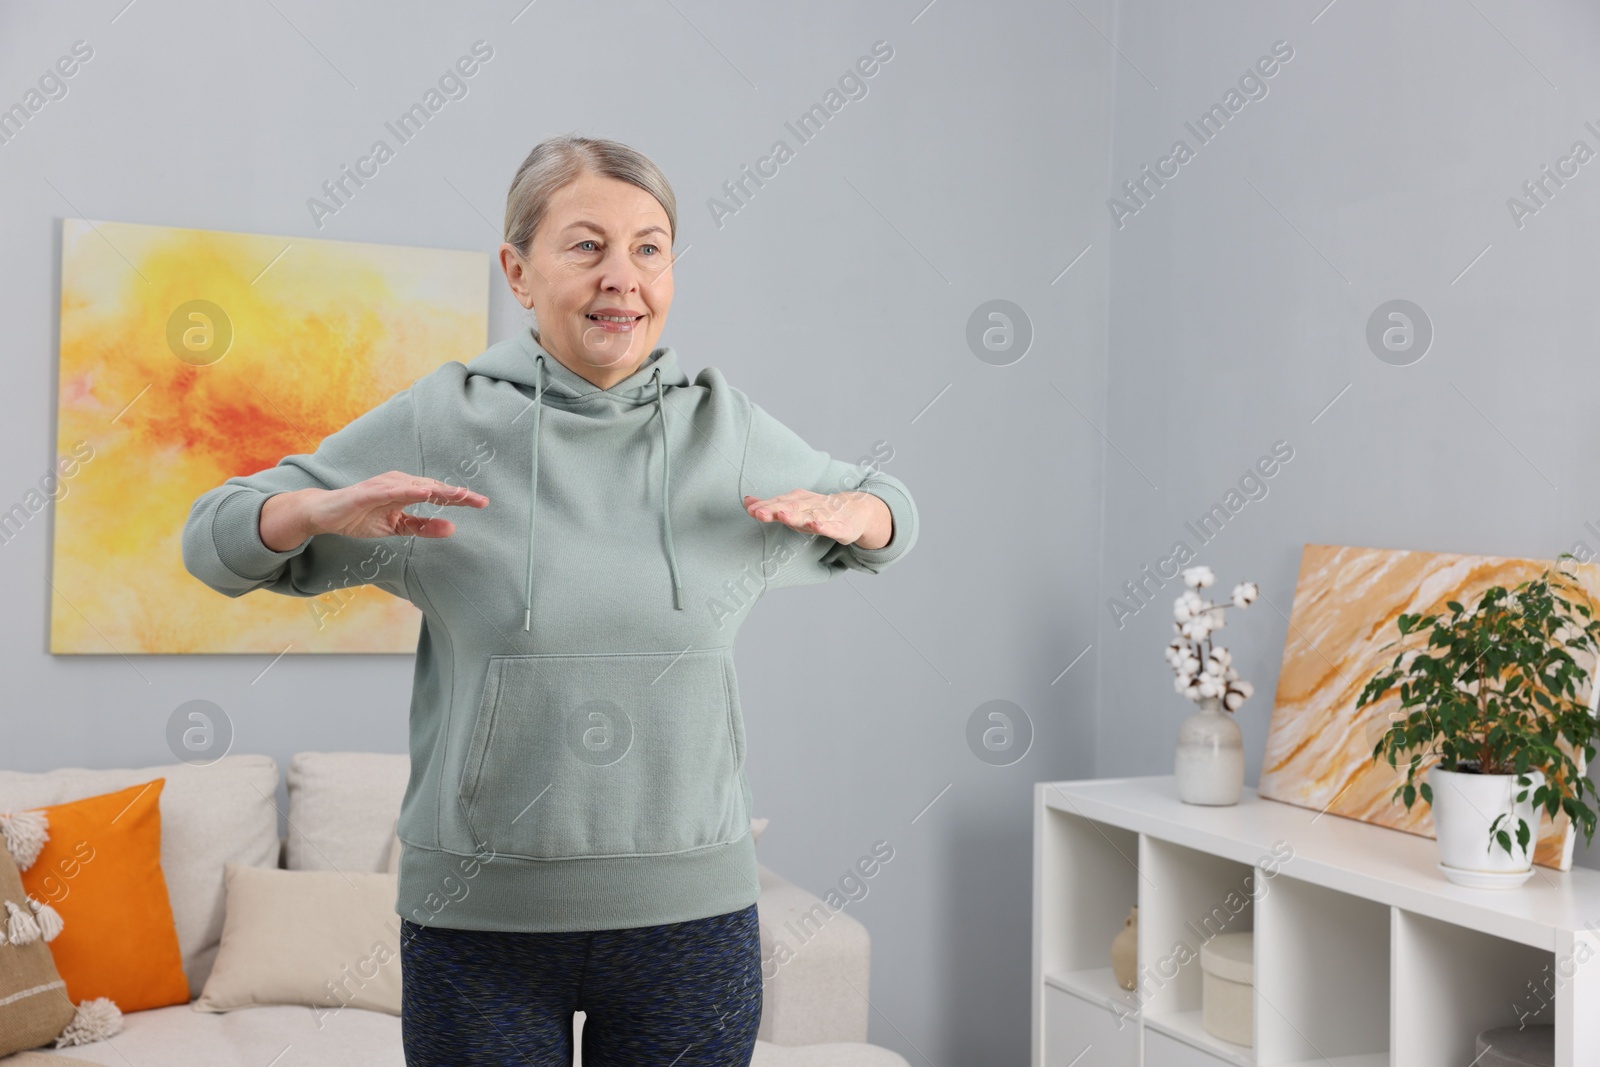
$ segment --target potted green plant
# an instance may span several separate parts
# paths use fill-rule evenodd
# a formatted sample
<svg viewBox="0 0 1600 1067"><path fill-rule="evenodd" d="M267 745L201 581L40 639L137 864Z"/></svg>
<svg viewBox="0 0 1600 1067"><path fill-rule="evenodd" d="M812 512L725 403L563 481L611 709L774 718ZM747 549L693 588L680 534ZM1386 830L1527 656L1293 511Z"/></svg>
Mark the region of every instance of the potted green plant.
<svg viewBox="0 0 1600 1067"><path fill-rule="evenodd" d="M1575 756L1593 761L1597 733L1591 673L1600 654L1600 624L1588 596L1559 565L1510 589L1497 585L1484 590L1470 608L1451 600L1439 614L1400 614L1397 623L1400 636L1384 648L1402 647L1366 684L1356 705L1364 708L1398 687L1400 708L1373 749L1373 760L1384 759L1397 770L1404 759L1406 778L1394 793L1409 811L1419 797L1430 805L1444 875L1459 884L1489 887L1520 885L1530 876L1540 817L1563 812L1589 842L1596 828L1595 790Z"/></svg>

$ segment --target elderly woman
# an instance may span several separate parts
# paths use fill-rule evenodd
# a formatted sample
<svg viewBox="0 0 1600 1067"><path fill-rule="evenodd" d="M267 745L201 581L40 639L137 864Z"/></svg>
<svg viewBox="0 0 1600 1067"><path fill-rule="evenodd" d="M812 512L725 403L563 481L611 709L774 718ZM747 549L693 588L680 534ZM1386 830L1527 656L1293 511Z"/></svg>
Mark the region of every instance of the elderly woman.
<svg viewBox="0 0 1600 1067"><path fill-rule="evenodd" d="M745 738L731 645L750 608L768 589L823 581L847 568L876 574L913 547L918 513L904 484L871 465L853 466L812 448L708 366L690 383L671 347L656 347L672 301L676 200L662 172L642 154L616 142L567 136L542 142L511 181L500 261L511 290L538 322L469 362L449 362L323 440L316 451L213 488L194 502L182 537L186 568L208 586L234 598L257 588L303 598L364 582L411 601L423 613L410 715L411 774L398 821L404 1048L408 1065L571 1064L573 1012L584 1011L583 1058L595 1067L747 1065L759 1026L762 980Z"/></svg>

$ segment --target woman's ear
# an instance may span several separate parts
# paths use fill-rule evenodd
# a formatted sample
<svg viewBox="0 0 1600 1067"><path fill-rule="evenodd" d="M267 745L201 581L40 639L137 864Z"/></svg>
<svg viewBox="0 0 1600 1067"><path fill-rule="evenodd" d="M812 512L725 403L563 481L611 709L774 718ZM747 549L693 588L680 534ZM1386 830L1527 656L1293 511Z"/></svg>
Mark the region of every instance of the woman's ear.
<svg viewBox="0 0 1600 1067"><path fill-rule="evenodd" d="M531 311L533 307L533 295L530 282L533 271L531 265L513 245L506 243L500 247L500 262L509 287L520 304Z"/></svg>

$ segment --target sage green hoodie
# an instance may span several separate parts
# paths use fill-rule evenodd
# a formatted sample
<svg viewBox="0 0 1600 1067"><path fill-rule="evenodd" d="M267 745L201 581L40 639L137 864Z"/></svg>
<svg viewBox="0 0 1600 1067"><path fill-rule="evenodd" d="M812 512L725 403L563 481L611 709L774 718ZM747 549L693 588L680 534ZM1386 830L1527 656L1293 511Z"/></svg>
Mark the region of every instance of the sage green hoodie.
<svg viewBox="0 0 1600 1067"><path fill-rule="evenodd" d="M671 347L659 347L630 377L602 390L553 359L525 330L466 363L449 362L324 439L314 453L287 456L271 469L230 479L195 500L182 533L184 564L199 581L232 598L259 589L301 598L368 583L413 603L422 613L410 714L410 776L400 815L399 915L423 925L507 931L590 931L683 921L741 910L759 897L742 715L732 653L735 636L755 603L770 589L821 582L847 569L876 574L911 549L918 534L917 510L905 485L873 464L847 464L811 447L708 366L690 383ZM449 538L314 536L292 551L272 552L259 539L260 506L275 492L346 487L392 469L467 486L491 501L485 509L423 504L411 513L447 517L458 527ZM768 498L799 488L825 493L862 489L885 500L894 521L890 543L871 551L749 517L742 497Z"/></svg>

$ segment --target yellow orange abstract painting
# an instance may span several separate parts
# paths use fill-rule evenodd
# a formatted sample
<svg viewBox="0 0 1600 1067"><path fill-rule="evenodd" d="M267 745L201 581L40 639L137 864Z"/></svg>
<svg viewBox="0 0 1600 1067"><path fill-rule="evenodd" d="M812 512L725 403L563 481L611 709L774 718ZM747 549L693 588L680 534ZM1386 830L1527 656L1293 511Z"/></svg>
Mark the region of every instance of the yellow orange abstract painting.
<svg viewBox="0 0 1600 1067"><path fill-rule="evenodd" d="M82 654L198 653L415 652L421 614L410 604L370 585L302 599L258 590L234 599L208 588L185 571L181 550L182 529L194 499L228 479L274 466L287 455L312 453L325 437L445 363L474 359L487 345L489 258L482 253L72 219L62 222L58 422L51 597L51 652Z"/></svg>
<svg viewBox="0 0 1600 1067"><path fill-rule="evenodd" d="M1434 835L1428 804L1419 801L1410 811L1392 797L1405 774L1371 758L1373 749L1392 721L1400 718L1397 690L1358 711L1357 700L1368 680L1398 649L1384 647L1398 636L1398 615L1445 612L1448 600L1470 603L1492 585L1511 587L1542 572L1552 561L1308 544L1304 546L1258 789L1261 796L1427 836ZM1564 812L1554 820L1544 816L1533 862L1566 871L1571 865L1575 835ZM1565 562L1584 591L1600 604L1600 565Z"/></svg>

